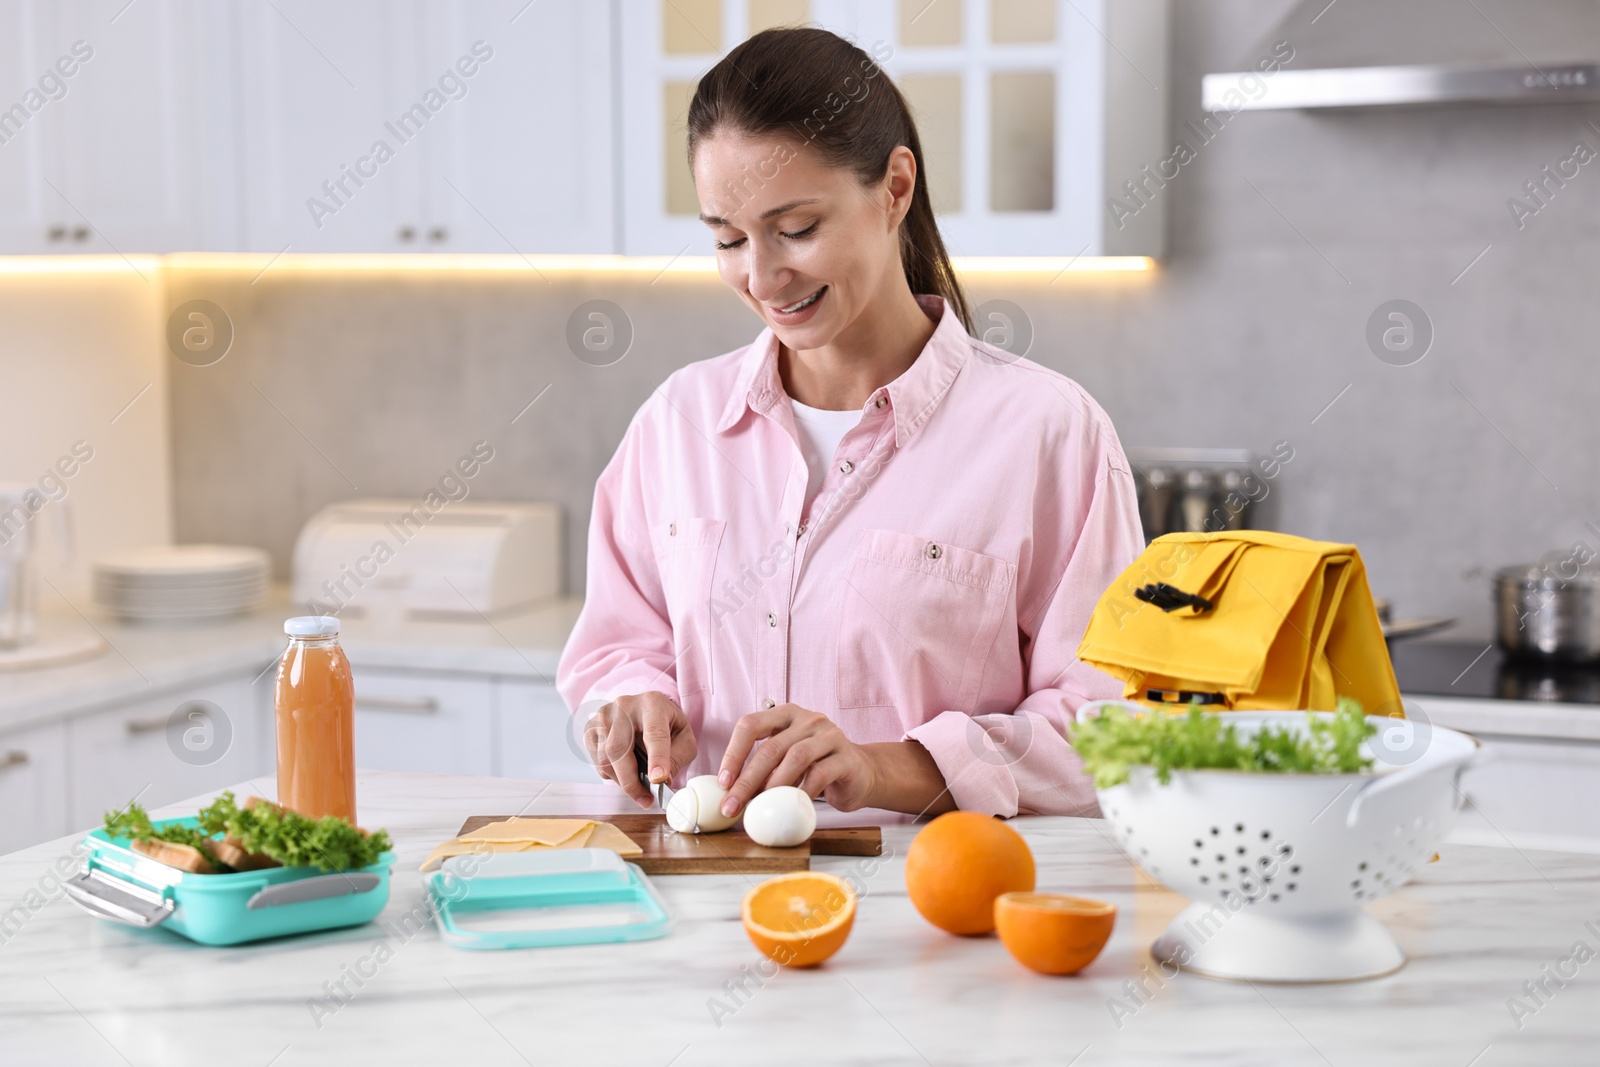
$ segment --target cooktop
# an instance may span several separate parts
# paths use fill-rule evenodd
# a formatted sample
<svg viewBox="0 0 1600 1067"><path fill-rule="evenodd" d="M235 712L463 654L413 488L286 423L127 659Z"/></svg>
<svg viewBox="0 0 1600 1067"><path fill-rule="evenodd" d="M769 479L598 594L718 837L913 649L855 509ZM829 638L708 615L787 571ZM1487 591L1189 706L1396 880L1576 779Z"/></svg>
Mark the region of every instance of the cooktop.
<svg viewBox="0 0 1600 1067"><path fill-rule="evenodd" d="M1395 642L1390 645L1390 655L1401 691L1406 694L1600 705L1600 664L1584 665L1550 664L1509 657L1495 642Z"/></svg>

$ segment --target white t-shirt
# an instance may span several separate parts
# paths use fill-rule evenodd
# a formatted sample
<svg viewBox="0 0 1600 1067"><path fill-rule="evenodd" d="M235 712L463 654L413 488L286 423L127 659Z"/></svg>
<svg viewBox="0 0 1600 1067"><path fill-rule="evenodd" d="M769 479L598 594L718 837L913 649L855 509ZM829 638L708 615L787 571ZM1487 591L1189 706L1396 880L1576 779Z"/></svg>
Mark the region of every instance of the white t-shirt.
<svg viewBox="0 0 1600 1067"><path fill-rule="evenodd" d="M843 436L861 421L862 409L834 410L814 408L790 398L801 447L809 472L806 499L807 507L814 498L836 453Z"/></svg>

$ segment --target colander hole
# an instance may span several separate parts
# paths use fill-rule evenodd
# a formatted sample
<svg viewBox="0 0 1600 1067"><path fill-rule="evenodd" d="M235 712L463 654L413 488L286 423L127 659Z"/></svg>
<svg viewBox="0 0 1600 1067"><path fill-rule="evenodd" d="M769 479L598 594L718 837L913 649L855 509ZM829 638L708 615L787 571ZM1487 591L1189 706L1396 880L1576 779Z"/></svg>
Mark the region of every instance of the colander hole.
<svg viewBox="0 0 1600 1067"><path fill-rule="evenodd" d="M1270 837L1270 830L1263 830L1260 835L1263 840L1268 840Z"/></svg>
<svg viewBox="0 0 1600 1067"><path fill-rule="evenodd" d="M1139 851L1142 856L1148 856L1148 848L1141 847Z"/></svg>
<svg viewBox="0 0 1600 1067"><path fill-rule="evenodd" d="M1300 865L1296 864L1290 866L1289 870L1291 874L1296 874L1300 873L1301 869Z"/></svg>
<svg viewBox="0 0 1600 1067"><path fill-rule="evenodd" d="M1201 875L1199 879L1201 884L1209 884L1209 876Z"/></svg>
<svg viewBox="0 0 1600 1067"><path fill-rule="evenodd" d="M1194 846L1197 848L1203 848L1203 841L1197 838L1194 842Z"/></svg>
<svg viewBox="0 0 1600 1067"><path fill-rule="evenodd" d="M1200 865L1200 861L1199 857L1191 857L1191 865L1196 866Z"/></svg>
<svg viewBox="0 0 1600 1067"><path fill-rule="evenodd" d="M1286 885L1286 889L1289 891L1294 891L1296 888L1296 884L1292 882Z"/></svg>
<svg viewBox="0 0 1600 1067"><path fill-rule="evenodd" d="M1364 860L1358 864L1358 870L1363 871L1367 869L1368 865Z"/></svg>
<svg viewBox="0 0 1600 1067"><path fill-rule="evenodd" d="M1356 879L1351 882L1352 888L1360 889L1361 884L1361 879Z"/></svg>
<svg viewBox="0 0 1600 1067"><path fill-rule="evenodd" d="M1268 868L1271 864L1270 858L1263 856L1258 859L1258 864L1263 868Z"/></svg>
<svg viewBox="0 0 1600 1067"><path fill-rule="evenodd" d="M1216 862L1220 864L1226 862L1226 857L1220 853L1216 855Z"/></svg>
<svg viewBox="0 0 1600 1067"><path fill-rule="evenodd" d="M1250 873L1250 867L1241 864L1238 868L1238 873L1247 877Z"/></svg>
<svg viewBox="0 0 1600 1067"><path fill-rule="evenodd" d="M1210 834L1214 836L1219 834L1219 828L1215 826L1210 828Z"/></svg>
<svg viewBox="0 0 1600 1067"><path fill-rule="evenodd" d="M1243 833L1245 829L1244 825L1241 823L1235 824L1235 831L1239 833Z"/></svg>
<svg viewBox="0 0 1600 1067"><path fill-rule="evenodd" d="M1236 848L1236 853L1242 855L1246 853L1246 847L1241 845Z"/></svg>
<svg viewBox="0 0 1600 1067"><path fill-rule="evenodd" d="M1220 881L1227 881L1228 877L1227 872L1219 872L1218 877Z"/></svg>
<svg viewBox="0 0 1600 1067"><path fill-rule="evenodd" d="M1280 900L1280 895L1276 893L1269 894L1269 900L1275 902Z"/></svg>

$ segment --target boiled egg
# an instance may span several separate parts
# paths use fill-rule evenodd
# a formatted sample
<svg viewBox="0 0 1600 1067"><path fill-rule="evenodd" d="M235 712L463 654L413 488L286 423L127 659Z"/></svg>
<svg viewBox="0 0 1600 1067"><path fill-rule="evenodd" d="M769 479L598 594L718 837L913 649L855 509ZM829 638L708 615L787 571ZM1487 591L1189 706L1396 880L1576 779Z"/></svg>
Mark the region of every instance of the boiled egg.
<svg viewBox="0 0 1600 1067"><path fill-rule="evenodd" d="M744 831L754 842L767 847L789 847L803 843L811 837L816 827L816 816L813 801L805 791L793 786L782 786L769 789L756 796L749 802L744 815Z"/></svg>
<svg viewBox="0 0 1600 1067"><path fill-rule="evenodd" d="M667 803L666 821L673 830L684 833L716 832L728 829L738 818L723 815L720 808L727 795L714 775L703 775L689 779L683 788L674 794Z"/></svg>

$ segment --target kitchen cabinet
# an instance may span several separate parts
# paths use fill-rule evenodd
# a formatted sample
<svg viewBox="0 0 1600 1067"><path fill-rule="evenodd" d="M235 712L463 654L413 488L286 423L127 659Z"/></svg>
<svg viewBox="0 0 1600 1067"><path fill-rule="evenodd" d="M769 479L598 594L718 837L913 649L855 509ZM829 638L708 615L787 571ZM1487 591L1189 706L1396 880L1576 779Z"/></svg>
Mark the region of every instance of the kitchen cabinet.
<svg viewBox="0 0 1600 1067"><path fill-rule="evenodd" d="M594 782L599 777L584 754L581 736L574 731L577 725L553 684L523 680L505 680L500 683L498 710L499 730L496 774L505 777L553 781Z"/></svg>
<svg viewBox="0 0 1600 1067"><path fill-rule="evenodd" d="M413 250L427 245L423 202L430 113L424 106L420 118L407 110L423 95L419 66L422 25L416 0L354 0L332 5L310 0L258 0L237 7L241 127L237 134L242 168L241 188L246 248L257 251L332 252Z"/></svg>
<svg viewBox="0 0 1600 1067"><path fill-rule="evenodd" d="M824 0L643 0L626 6L620 29L625 252L668 255L711 251L685 158L687 108L700 75L736 44L767 25L813 23L848 37L880 62L905 95L917 120L930 190L951 253L969 255L1160 255L1164 236L1165 198L1148 174L1170 150L1166 137L1167 0L966 0L935 5L925 0L892 0L871 4ZM871 93L871 84L841 85L834 101L818 100L819 123ZM1149 184L1131 211L1115 207L1126 182Z"/></svg>
<svg viewBox="0 0 1600 1067"><path fill-rule="evenodd" d="M58 722L0 735L0 809L6 816L0 823L0 854L7 853L68 832L66 773L66 733L64 724Z"/></svg>
<svg viewBox="0 0 1600 1067"><path fill-rule="evenodd" d="M226 222L234 213L223 189L229 184L228 147L215 135L229 98L222 58L206 47L225 23L214 6L197 0L152 0L133 6L114 0L29 0L7 4L0 18L0 74L7 96L0 100L0 175L9 194L0 213L0 252L162 252L233 240Z"/></svg>
<svg viewBox="0 0 1600 1067"><path fill-rule="evenodd" d="M566 3L359 0L332 6L312 0L283 0L240 7L245 214L248 246L254 251L550 253L613 252L612 151L609 5Z"/></svg>
<svg viewBox="0 0 1600 1067"><path fill-rule="evenodd" d="M1554 740L1479 734L1488 758L1481 764L1463 774L1462 790L1471 804L1462 812L1455 838L1478 844L1600 852L1600 741Z"/></svg>
<svg viewBox="0 0 1600 1067"><path fill-rule="evenodd" d="M240 675L181 687L66 721L68 819L73 828L86 829L98 824L107 810L119 808L135 797L146 808L158 807L246 779L257 779L267 789L274 760L262 749L260 722L270 702L270 684L252 685L252 676Z"/></svg>
<svg viewBox="0 0 1600 1067"><path fill-rule="evenodd" d="M479 775L493 775L495 683L490 677L436 673L357 669L356 676L355 721L356 761L358 768Z"/></svg>
<svg viewBox="0 0 1600 1067"><path fill-rule="evenodd" d="M424 194L429 243L445 251L530 254L609 253L617 251L615 228L612 45L612 4L566 2L529 4L526 0L454 0L427 5L421 85L436 86L467 57L477 69L471 78L459 78L461 97L445 106L428 131L432 153Z"/></svg>

